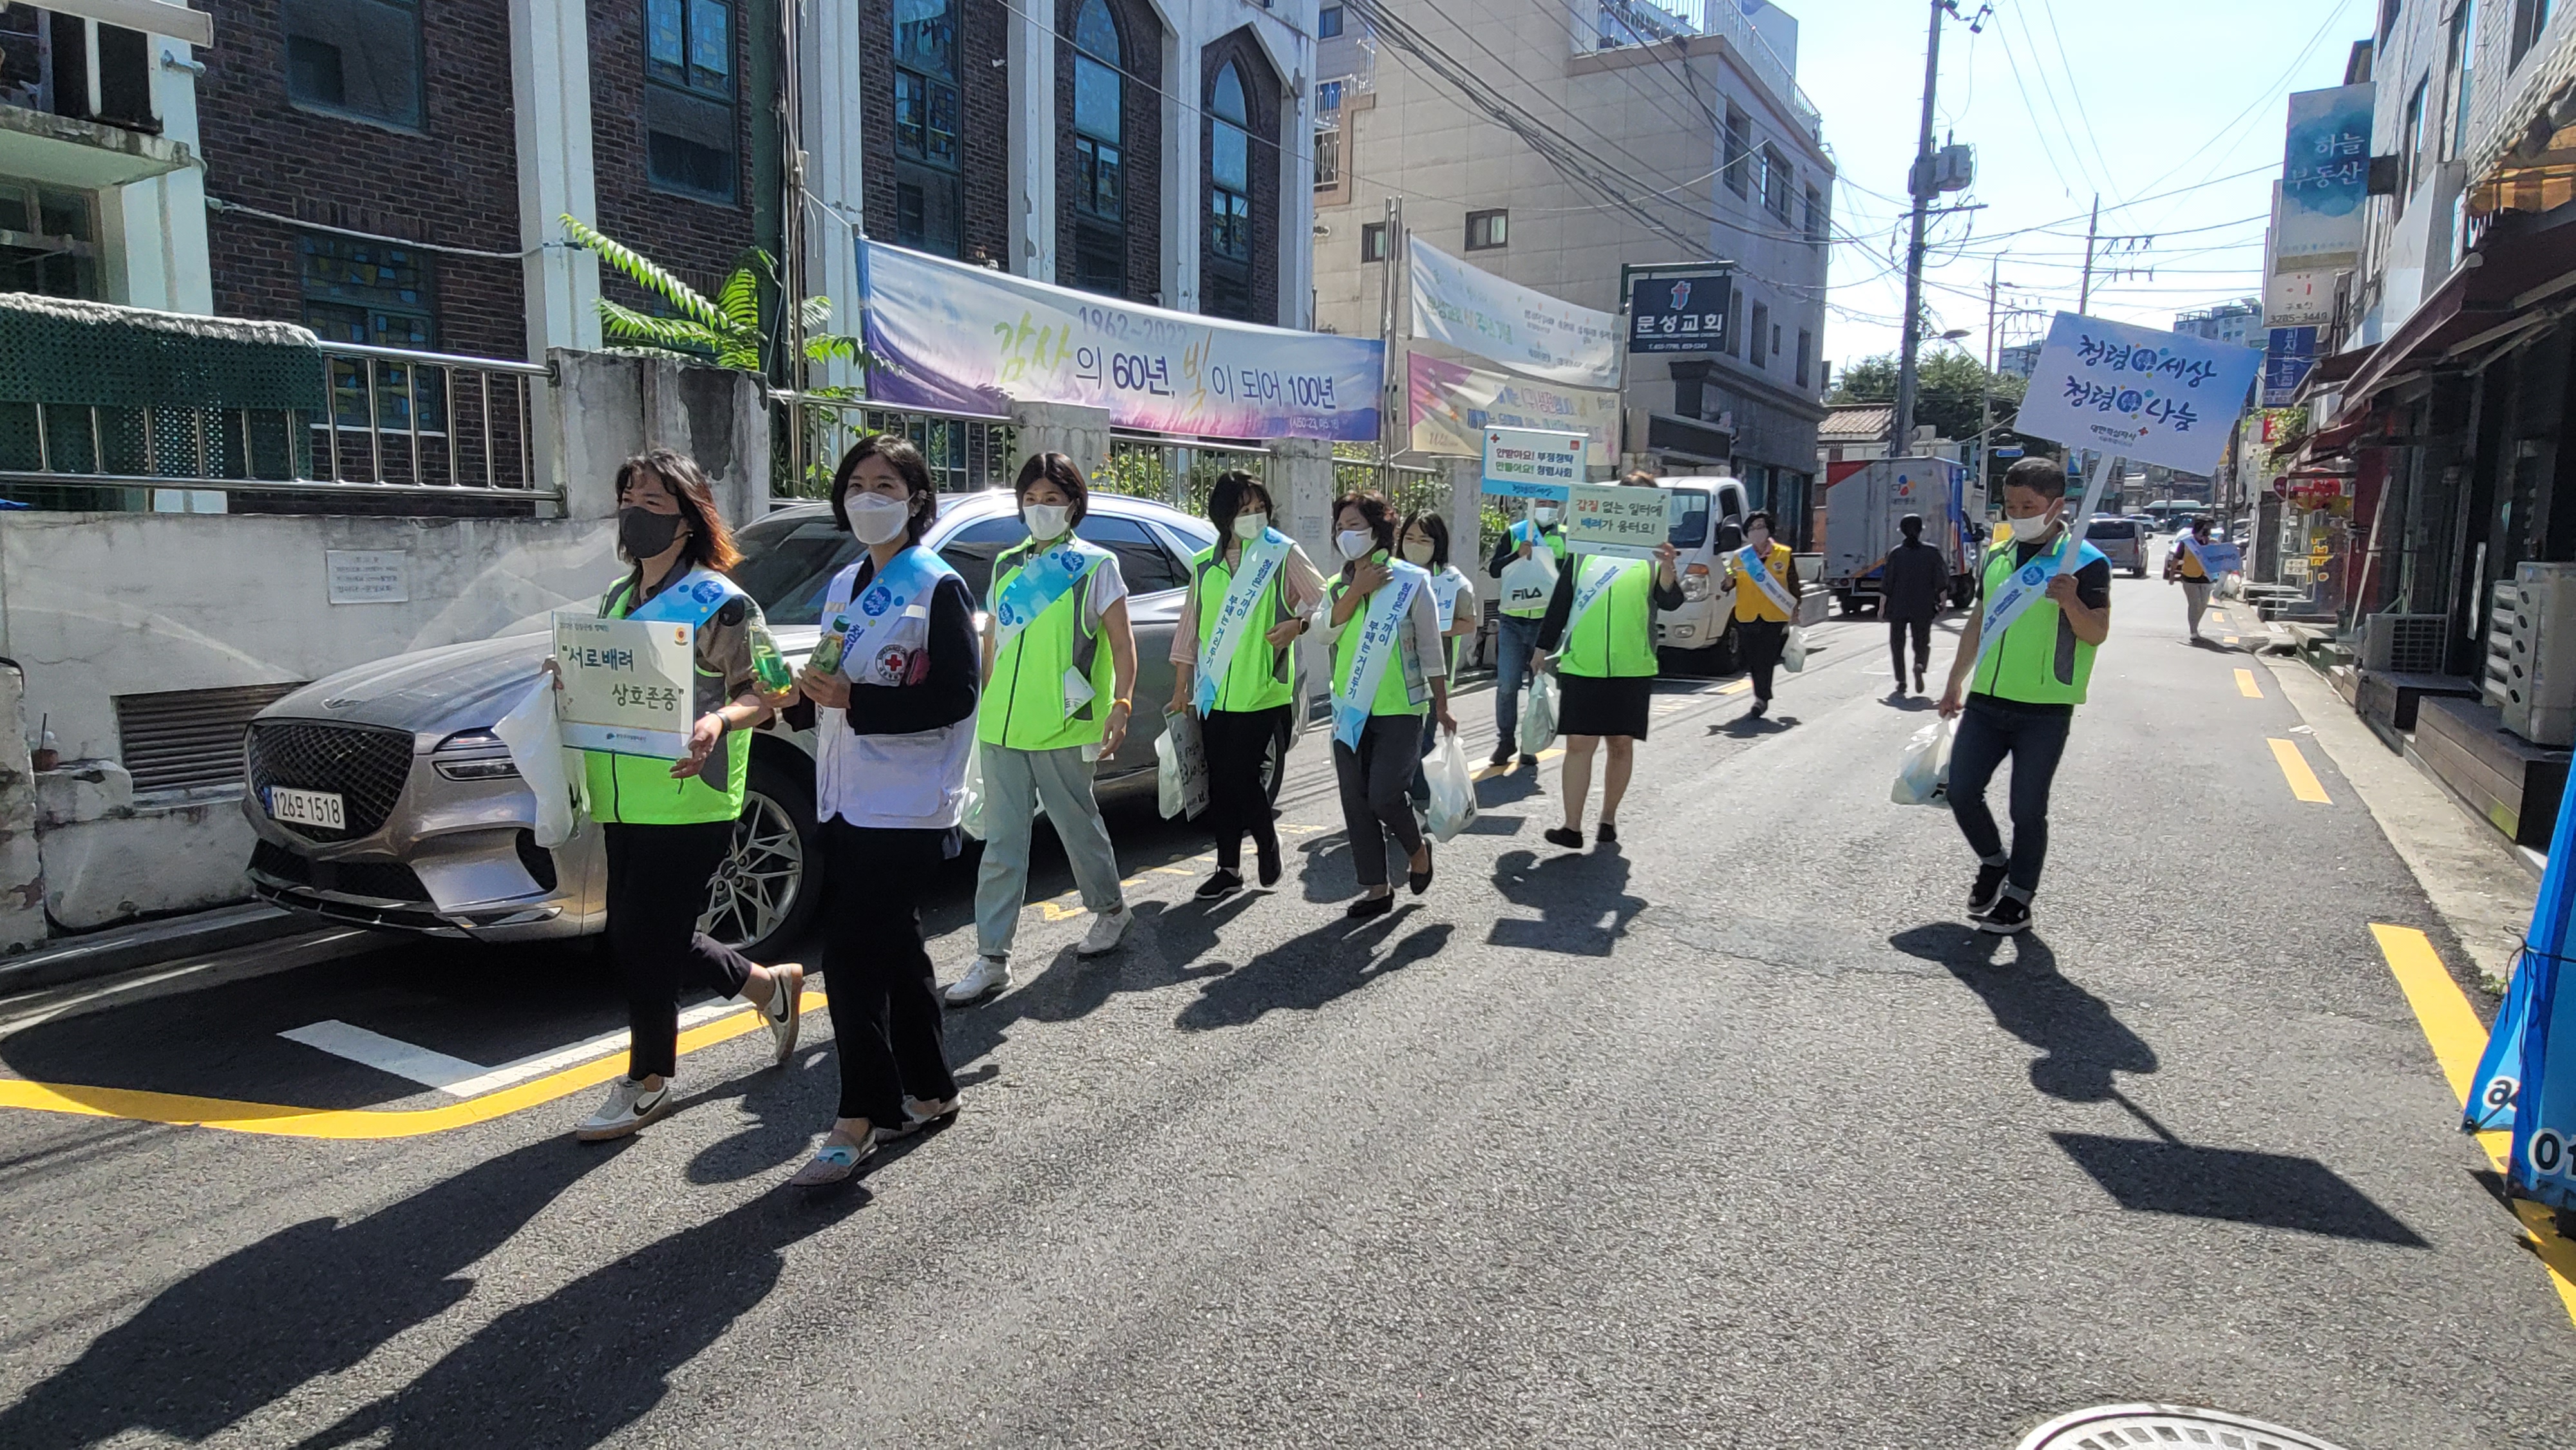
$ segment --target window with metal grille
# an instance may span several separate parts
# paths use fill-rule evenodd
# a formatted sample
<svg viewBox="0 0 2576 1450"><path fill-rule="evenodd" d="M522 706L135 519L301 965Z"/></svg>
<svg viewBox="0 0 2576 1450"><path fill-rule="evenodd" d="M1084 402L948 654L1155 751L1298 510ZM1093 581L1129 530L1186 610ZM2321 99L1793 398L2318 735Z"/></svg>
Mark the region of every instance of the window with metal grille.
<svg viewBox="0 0 2576 1450"><path fill-rule="evenodd" d="M244 736L250 720L265 706L303 686L300 682L114 696L122 761L137 791L234 784L244 780Z"/></svg>

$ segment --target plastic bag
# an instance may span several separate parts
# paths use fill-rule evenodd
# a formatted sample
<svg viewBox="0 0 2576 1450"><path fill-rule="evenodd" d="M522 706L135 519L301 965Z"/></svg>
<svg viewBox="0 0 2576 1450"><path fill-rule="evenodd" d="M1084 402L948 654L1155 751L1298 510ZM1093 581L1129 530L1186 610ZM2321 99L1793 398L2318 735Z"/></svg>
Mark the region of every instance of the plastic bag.
<svg viewBox="0 0 2576 1450"><path fill-rule="evenodd" d="M513 764L534 794L536 807L532 830L535 845L550 850L570 840L576 828L580 802L577 796L587 775L581 761L561 744L553 676L541 674L527 694L490 728L509 750Z"/></svg>
<svg viewBox="0 0 2576 1450"><path fill-rule="evenodd" d="M1807 643L1803 626L1792 624L1788 630L1784 641L1779 662L1782 669L1792 673L1801 672L1806 659Z"/></svg>
<svg viewBox="0 0 2576 1450"><path fill-rule="evenodd" d="M1442 731L1438 745L1423 759L1422 768L1430 789L1428 825L1436 841L1449 842L1477 816L1474 784L1467 759L1455 733Z"/></svg>
<svg viewBox="0 0 2576 1450"><path fill-rule="evenodd" d="M1515 560L1506 566L1498 578L1502 607L1506 610L1544 609L1556 587L1558 570L1551 549L1540 547L1532 550L1529 557Z"/></svg>
<svg viewBox="0 0 2576 1450"><path fill-rule="evenodd" d="M979 841L986 838L983 815L985 793L981 760L981 747L979 738L971 745L965 770L962 790L961 827L965 834Z"/></svg>
<svg viewBox="0 0 2576 1450"><path fill-rule="evenodd" d="M1891 792L1892 802L1902 805L1945 805L1955 722L1938 719L1918 730L1910 739L1901 758L1899 770Z"/></svg>
<svg viewBox="0 0 2576 1450"><path fill-rule="evenodd" d="M1533 673L1521 710L1517 731L1518 747L1521 753L1533 756L1543 751L1555 740L1557 733L1559 690L1558 681L1552 673L1542 671Z"/></svg>
<svg viewBox="0 0 2576 1450"><path fill-rule="evenodd" d="M1208 802L1208 771L1199 719L1187 710L1165 712L1165 728L1156 742L1159 813L1167 820L1185 814L1193 819L1205 810Z"/></svg>

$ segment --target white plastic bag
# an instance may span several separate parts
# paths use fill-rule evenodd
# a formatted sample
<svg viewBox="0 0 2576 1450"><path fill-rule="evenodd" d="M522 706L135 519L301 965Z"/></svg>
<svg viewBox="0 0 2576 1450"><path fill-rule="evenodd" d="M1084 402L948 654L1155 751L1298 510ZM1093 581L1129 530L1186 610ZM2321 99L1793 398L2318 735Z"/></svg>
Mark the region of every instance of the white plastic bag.
<svg viewBox="0 0 2576 1450"><path fill-rule="evenodd" d="M1557 736L1559 688L1557 678L1551 673L1535 670L1531 678L1518 721L1518 745L1521 753L1534 756L1548 748Z"/></svg>
<svg viewBox="0 0 2576 1450"><path fill-rule="evenodd" d="M965 834L977 840L986 839L983 819L984 791L980 738L971 744L963 782L961 814L961 827ZM967 724L972 727L971 719Z"/></svg>
<svg viewBox="0 0 2576 1450"><path fill-rule="evenodd" d="M1447 843L1477 817L1474 783L1467 759L1456 734L1442 731L1438 745L1423 758L1422 767L1430 789L1429 828L1437 841Z"/></svg>
<svg viewBox="0 0 2576 1450"><path fill-rule="evenodd" d="M1165 728L1156 742L1159 813L1167 820L1184 814L1193 818L1205 811L1208 801L1208 767L1198 718L1186 710L1165 712Z"/></svg>
<svg viewBox="0 0 2576 1450"><path fill-rule="evenodd" d="M553 675L540 675L527 694L490 728L509 750L513 764L534 794L536 807L532 829L535 845L548 850L561 845L574 835L580 801L577 793L586 776L581 762L562 745L558 722Z"/></svg>
<svg viewBox="0 0 2576 1450"><path fill-rule="evenodd" d="M1515 560L1506 566L1499 577L1501 607L1507 611L1544 609L1556 587L1558 573L1553 551L1544 547L1532 548L1529 557Z"/></svg>
<svg viewBox="0 0 2576 1450"><path fill-rule="evenodd" d="M1891 793L1892 802L1902 805L1945 805L1955 724L1949 720L1936 720L1916 731L1906 746Z"/></svg>
<svg viewBox="0 0 2576 1450"><path fill-rule="evenodd" d="M1803 626L1792 624L1787 631L1779 663L1784 670L1794 673L1801 672L1806 659L1807 643Z"/></svg>

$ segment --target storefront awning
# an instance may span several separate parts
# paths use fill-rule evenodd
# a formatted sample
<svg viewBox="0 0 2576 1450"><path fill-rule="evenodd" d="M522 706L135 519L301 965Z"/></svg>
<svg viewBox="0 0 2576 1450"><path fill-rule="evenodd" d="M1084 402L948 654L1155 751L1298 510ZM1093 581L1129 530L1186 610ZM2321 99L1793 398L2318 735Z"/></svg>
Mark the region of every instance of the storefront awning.
<svg viewBox="0 0 2576 1450"><path fill-rule="evenodd" d="M2576 228L2561 226L2495 240L2465 261L2368 358L2344 390L2339 419L2358 417L2378 390L2436 367L2459 366L2557 315L2559 303L2576 296Z"/></svg>

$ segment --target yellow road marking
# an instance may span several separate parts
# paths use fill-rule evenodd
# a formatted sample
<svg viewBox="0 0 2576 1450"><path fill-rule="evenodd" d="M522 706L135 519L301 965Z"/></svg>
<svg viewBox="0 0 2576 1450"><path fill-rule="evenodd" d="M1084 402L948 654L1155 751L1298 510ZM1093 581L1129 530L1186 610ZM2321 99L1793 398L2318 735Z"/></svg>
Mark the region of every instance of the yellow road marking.
<svg viewBox="0 0 2576 1450"><path fill-rule="evenodd" d="M2409 1002L2455 1096L2466 1106L2477 1063L2485 1050L2488 1035L2426 936L2417 929L2374 923L2370 929ZM2576 1321L2576 1245L2556 1235L2551 1211L2527 1200L2515 1199L2512 1206L2531 1237L2529 1242L2546 1267L2572 1321ZM2506 1171L2511 1135L2504 1131L2475 1135L2497 1173Z"/></svg>
<svg viewBox="0 0 2576 1450"><path fill-rule="evenodd" d="M487 1122L600 1084L625 1072L625 1053L613 1050L594 1061L461 1102L420 1110L330 1110L136 1090L0 1079L0 1107L203 1127L262 1135L335 1140L373 1140L423 1136ZM680 1033L677 1050L684 1055L751 1032L763 1025L759 1013L747 1008ZM802 1012L815 1013L826 1001L823 992L807 990Z"/></svg>
<svg viewBox="0 0 2576 1450"><path fill-rule="evenodd" d="M2295 797L2304 802L2331 804L2331 800L2317 777L2307 763L2295 742L2275 737L2267 741Z"/></svg>
<svg viewBox="0 0 2576 1450"><path fill-rule="evenodd" d="M1750 678L1736 681L1718 688L1715 693L1722 695L1730 695L1742 693L1748 691L1753 687Z"/></svg>
<svg viewBox="0 0 2576 1450"><path fill-rule="evenodd" d="M2256 677L2250 669L2236 668L2234 673L2240 694L2247 698L2261 699L2263 695Z"/></svg>

